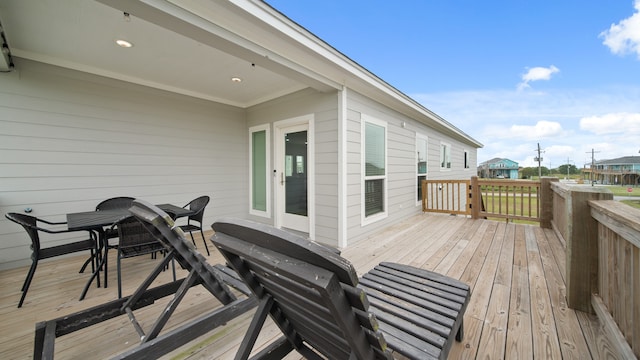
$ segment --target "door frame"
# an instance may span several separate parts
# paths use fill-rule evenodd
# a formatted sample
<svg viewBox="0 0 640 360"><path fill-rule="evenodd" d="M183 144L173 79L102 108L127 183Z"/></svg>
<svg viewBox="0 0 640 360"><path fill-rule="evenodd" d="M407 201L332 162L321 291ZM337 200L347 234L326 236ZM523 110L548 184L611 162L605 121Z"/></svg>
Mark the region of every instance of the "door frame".
<svg viewBox="0 0 640 360"><path fill-rule="evenodd" d="M314 117L313 113L301 116L274 122L273 142L274 146L274 174L272 187L274 199L274 219L276 228L282 228L283 224L283 217L285 209L283 188L280 184L280 178L279 173L284 171L284 143L282 140L287 129L296 126L303 125L307 126L307 204L308 208L307 211L309 233L309 238L315 240L315 158Z"/></svg>

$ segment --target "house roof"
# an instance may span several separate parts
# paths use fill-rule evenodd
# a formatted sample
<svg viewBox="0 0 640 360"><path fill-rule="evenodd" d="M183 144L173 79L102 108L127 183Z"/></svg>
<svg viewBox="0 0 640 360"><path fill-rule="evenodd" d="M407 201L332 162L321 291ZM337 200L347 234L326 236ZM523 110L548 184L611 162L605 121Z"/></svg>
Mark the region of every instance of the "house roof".
<svg viewBox="0 0 640 360"><path fill-rule="evenodd" d="M597 166L598 165L639 165L640 163L640 156L627 156L623 157L619 157L621 158L603 160L595 162Z"/></svg>
<svg viewBox="0 0 640 360"><path fill-rule="evenodd" d="M518 164L518 163L509 159L503 158L494 158L481 163L480 162L480 166L485 166L500 163L507 163L514 164L517 168Z"/></svg>
<svg viewBox="0 0 640 360"><path fill-rule="evenodd" d="M375 75L264 2L256 0L203 1L174 0L170 2L161 0L69 0L45 1L3 0L0 4L0 20L18 72L21 59L33 60L244 108L307 88L328 93L346 88L353 90L472 146L482 147L481 143ZM126 49L115 46L115 39L124 39L133 43L133 47ZM231 78L241 78L242 82L233 82Z"/></svg>

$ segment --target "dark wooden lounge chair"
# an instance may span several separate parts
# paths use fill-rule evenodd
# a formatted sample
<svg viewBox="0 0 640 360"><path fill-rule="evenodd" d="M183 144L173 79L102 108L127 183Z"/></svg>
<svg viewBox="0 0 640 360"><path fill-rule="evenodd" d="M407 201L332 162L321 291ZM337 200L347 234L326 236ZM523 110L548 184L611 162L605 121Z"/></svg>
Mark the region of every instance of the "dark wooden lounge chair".
<svg viewBox="0 0 640 360"><path fill-rule="evenodd" d="M455 336L461 342L463 334L463 315L470 297L470 287L459 281L433 272L399 264L381 263L359 280L352 265L333 250L290 233L265 225L242 220L224 219L211 225L216 233L211 240L258 298L259 306L235 359L247 359L268 314L285 335L257 354L253 358L281 358L294 349L308 359L391 359L395 353L413 359L447 358Z"/></svg>
<svg viewBox="0 0 640 360"><path fill-rule="evenodd" d="M135 200L129 211L159 242L166 251L166 255L132 295L52 320L36 323L34 347L34 359L53 359L55 339L62 336L122 315L127 314L133 326L139 335L140 345L118 355L113 359L155 359L213 329L224 324L243 313L255 307L257 303L247 286L241 281L233 271L222 265L211 266L195 248L193 244L185 239L184 234L167 213L155 206L140 200ZM203 285L222 305L185 324L161 333L170 318L190 288L196 285ZM153 304L157 299L173 296L154 323L145 329L136 319L134 311ZM183 279L150 288L151 284L173 259L190 273ZM238 298L229 286L233 287L242 295Z"/></svg>

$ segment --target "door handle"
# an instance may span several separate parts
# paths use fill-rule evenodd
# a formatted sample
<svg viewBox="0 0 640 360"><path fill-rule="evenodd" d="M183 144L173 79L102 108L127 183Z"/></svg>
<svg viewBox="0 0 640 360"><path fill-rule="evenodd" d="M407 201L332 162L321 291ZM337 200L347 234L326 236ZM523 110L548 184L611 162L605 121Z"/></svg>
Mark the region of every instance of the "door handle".
<svg viewBox="0 0 640 360"><path fill-rule="evenodd" d="M281 172L281 185L284 185L285 181L284 178L284 174L285 173Z"/></svg>

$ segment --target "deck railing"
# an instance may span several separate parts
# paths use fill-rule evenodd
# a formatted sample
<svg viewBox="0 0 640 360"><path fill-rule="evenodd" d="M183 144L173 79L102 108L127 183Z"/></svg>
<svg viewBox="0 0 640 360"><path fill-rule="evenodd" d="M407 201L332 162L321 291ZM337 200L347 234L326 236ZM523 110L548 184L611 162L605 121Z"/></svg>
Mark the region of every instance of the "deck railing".
<svg viewBox="0 0 640 360"><path fill-rule="evenodd" d="M625 358L640 357L640 211L619 202L613 201L613 194L605 188L585 186L573 186L553 182L549 185L553 193L552 226L566 246L566 291L567 305L574 309L597 314L600 321L607 329L611 341Z"/></svg>
<svg viewBox="0 0 640 360"><path fill-rule="evenodd" d="M454 214L470 215L474 218L484 218L512 220L541 221L541 198L542 194L540 181L518 180L482 179L473 176L470 180L423 180L422 185L422 193L423 211Z"/></svg>
<svg viewBox="0 0 640 360"><path fill-rule="evenodd" d="M432 212L453 214L470 215L471 211L468 200L470 197L470 180L422 180L422 208L424 212Z"/></svg>
<svg viewBox="0 0 640 360"><path fill-rule="evenodd" d="M640 211L619 202L611 201L590 201L591 215L598 223L598 291L592 295L592 306L600 319L612 317L607 323L613 327L617 326L636 357L640 357ZM631 354L627 353L627 358L631 358Z"/></svg>
<svg viewBox="0 0 640 360"><path fill-rule="evenodd" d="M597 314L618 353L624 354L626 358L640 358L640 210L613 200L613 194L605 188L564 184L553 178L544 177L539 181L503 180L489 180L473 177L470 181L430 180L422 182L423 210L446 213L470 215L475 218L517 219L539 221L542 228L553 228L565 246L566 267L565 276L567 305L573 309Z"/></svg>
<svg viewBox="0 0 640 360"><path fill-rule="evenodd" d="M506 221L515 220L540 221L540 210L541 200L540 181L495 179L480 179L474 176L471 180L472 204L472 213L474 218L482 217L487 218L506 219Z"/></svg>

